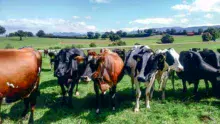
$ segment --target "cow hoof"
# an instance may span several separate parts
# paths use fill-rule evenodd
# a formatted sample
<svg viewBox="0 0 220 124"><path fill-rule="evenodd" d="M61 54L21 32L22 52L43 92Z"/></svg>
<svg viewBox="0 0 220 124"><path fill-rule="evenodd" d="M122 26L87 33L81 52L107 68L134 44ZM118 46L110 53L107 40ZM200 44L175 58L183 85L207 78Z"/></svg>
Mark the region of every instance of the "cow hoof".
<svg viewBox="0 0 220 124"><path fill-rule="evenodd" d="M79 96L80 95L78 91L76 92L76 96Z"/></svg>
<svg viewBox="0 0 220 124"><path fill-rule="evenodd" d="M139 110L140 109L136 108L135 107L134 112L139 112Z"/></svg>
<svg viewBox="0 0 220 124"><path fill-rule="evenodd" d="M115 107L113 107L112 110L115 111Z"/></svg>
<svg viewBox="0 0 220 124"><path fill-rule="evenodd" d="M100 112L100 110L98 108L96 111L96 114L99 114Z"/></svg>
<svg viewBox="0 0 220 124"><path fill-rule="evenodd" d="M27 120L28 119L28 115L26 115L22 117L22 120ZM1 123L0 122L0 124L1 124Z"/></svg>

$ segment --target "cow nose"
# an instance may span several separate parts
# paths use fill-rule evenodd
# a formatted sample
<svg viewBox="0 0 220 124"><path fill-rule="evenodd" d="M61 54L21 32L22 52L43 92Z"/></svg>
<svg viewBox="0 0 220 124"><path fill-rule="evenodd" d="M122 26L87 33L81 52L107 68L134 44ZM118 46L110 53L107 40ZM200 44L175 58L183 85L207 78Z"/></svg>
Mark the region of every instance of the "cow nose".
<svg viewBox="0 0 220 124"><path fill-rule="evenodd" d="M145 82L145 78L143 77L139 77L136 79L140 82Z"/></svg>

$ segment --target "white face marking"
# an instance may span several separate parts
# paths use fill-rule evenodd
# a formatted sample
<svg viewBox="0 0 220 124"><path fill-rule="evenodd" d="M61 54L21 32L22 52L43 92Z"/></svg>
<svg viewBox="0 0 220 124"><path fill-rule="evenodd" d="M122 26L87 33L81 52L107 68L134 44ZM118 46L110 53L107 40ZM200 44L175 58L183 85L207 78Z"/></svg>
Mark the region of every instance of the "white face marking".
<svg viewBox="0 0 220 124"><path fill-rule="evenodd" d="M89 55L88 57L88 61L91 61L93 58L93 56Z"/></svg>
<svg viewBox="0 0 220 124"><path fill-rule="evenodd" d="M96 113L99 113L99 109L98 110L97 108Z"/></svg>
<svg viewBox="0 0 220 124"><path fill-rule="evenodd" d="M183 70L183 67L179 61L179 54L172 48L169 50L171 55L173 56L174 60L174 64L170 66L171 69L176 71L180 71Z"/></svg>
<svg viewBox="0 0 220 124"><path fill-rule="evenodd" d="M14 84L13 84L9 82L6 83L8 87L9 86L11 88L15 88Z"/></svg>

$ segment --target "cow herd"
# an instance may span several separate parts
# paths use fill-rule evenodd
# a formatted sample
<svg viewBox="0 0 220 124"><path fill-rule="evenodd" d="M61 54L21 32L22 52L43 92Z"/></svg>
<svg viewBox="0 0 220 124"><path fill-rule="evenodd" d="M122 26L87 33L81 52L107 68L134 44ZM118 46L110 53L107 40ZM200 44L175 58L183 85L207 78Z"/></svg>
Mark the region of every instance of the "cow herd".
<svg viewBox="0 0 220 124"><path fill-rule="evenodd" d="M130 76L131 82L132 92L136 91L136 102L134 108L135 113L139 111L139 103L141 95L140 85L145 83L146 89L145 93L146 99L146 108L150 108L150 100L153 96L155 81L156 79L159 84L159 89L161 92L161 98L165 100L165 89L167 80L171 77L173 86L174 89L174 78L175 72L182 81L183 87L183 92L187 91L186 81L194 84L194 93L196 97L197 95L199 80L204 79L207 92L209 86L208 82L211 82L213 94L216 96L220 95L218 90L220 87L220 53L207 49L202 50L193 48L187 51L183 51L179 54L172 48L154 51L148 46L137 45L128 51L117 49L112 50L106 49L101 49L99 53L91 50L88 50L86 54L82 50L77 48L67 49L62 49L57 53L50 52L46 51L50 58L51 69L54 69L54 75L57 79L62 91L62 103L67 103L68 107L72 107L72 97L75 86L76 88L76 94L79 95L78 90L78 85L80 81L88 82L92 80L94 83L94 89L96 97L96 113L99 114L104 98L105 93L109 90L111 100L112 110L115 110L116 92L117 85L122 79L124 75ZM41 54L37 51L31 48L23 48L18 50L0 50L0 62L2 66L0 69L0 109L3 102L10 103L22 99L24 99L25 109L21 117L25 117L28 112L30 105L31 107L31 113L33 116L34 109L36 102L36 98L39 94L39 90L38 87L40 78L41 66ZM67 93L69 97L65 97Z"/></svg>

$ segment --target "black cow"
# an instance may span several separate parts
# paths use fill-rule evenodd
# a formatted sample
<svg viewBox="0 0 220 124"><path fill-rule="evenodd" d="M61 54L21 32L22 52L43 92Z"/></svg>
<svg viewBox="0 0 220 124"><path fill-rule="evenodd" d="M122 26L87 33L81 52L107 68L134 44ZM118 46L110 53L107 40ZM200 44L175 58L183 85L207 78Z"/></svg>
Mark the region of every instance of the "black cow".
<svg viewBox="0 0 220 124"><path fill-rule="evenodd" d="M114 49L111 51L116 53L120 56L123 61L124 61L126 57L126 53L125 49L121 50L122 49Z"/></svg>
<svg viewBox="0 0 220 124"><path fill-rule="evenodd" d="M58 83L60 86L62 91L63 99L64 104L66 100L65 95L67 91L68 93L69 97L68 101L68 105L72 106L72 98L73 90L76 84L76 94L78 94L78 86L79 80L85 69L85 63L78 63L75 59L76 56L80 56L85 57L85 55L82 50L75 48L71 49L63 49L57 54L55 58L54 70L54 77L55 75L58 79ZM66 86L69 89L67 90L65 89Z"/></svg>
<svg viewBox="0 0 220 124"><path fill-rule="evenodd" d="M198 85L200 79L204 79L211 82L214 93L216 93L216 91L218 84L218 78L220 75L219 71L217 69L205 62L200 54L200 53L192 51L182 51L180 54L180 61L181 63L184 67L184 71L176 74L182 79L183 83L183 89L184 93L187 89L186 88L186 81L190 82L189 83L189 84L193 83L194 85L194 94L197 95Z"/></svg>

